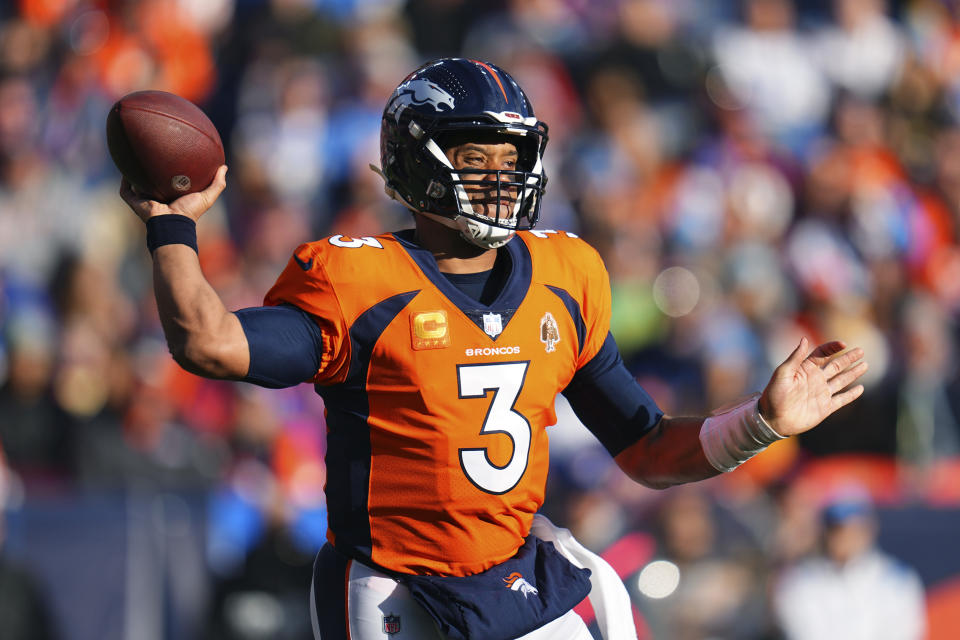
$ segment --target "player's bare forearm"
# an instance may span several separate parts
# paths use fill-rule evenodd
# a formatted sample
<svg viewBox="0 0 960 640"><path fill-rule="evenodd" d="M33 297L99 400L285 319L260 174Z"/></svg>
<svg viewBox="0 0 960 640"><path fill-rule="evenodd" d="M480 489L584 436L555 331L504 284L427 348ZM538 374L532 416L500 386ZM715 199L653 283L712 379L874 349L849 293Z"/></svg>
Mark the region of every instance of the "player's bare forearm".
<svg viewBox="0 0 960 640"><path fill-rule="evenodd" d="M615 460L619 467L632 479L648 487L660 489L679 484L706 479L719 473L705 457L699 435L704 418L692 417L665 417L657 423L652 431L616 456Z"/></svg>
<svg viewBox="0 0 960 640"><path fill-rule="evenodd" d="M171 354L184 369L204 377L235 379L245 376L249 366L249 350L244 332L236 315L228 311L215 291L202 274L197 254L188 246L179 243L158 247L153 255L154 265L154 288L160 318Z"/></svg>
<svg viewBox="0 0 960 640"><path fill-rule="evenodd" d="M829 341L810 351L808 339L802 338L793 353L775 369L770 381L758 399L752 397L730 409L713 413L710 418L662 418L653 430L616 457L617 464L633 479L645 485L658 488L709 478L719 472L732 470L779 439L803 433L813 428L838 409L853 401L863 393L863 385L853 385L869 369L860 348L847 349L842 341Z"/></svg>
<svg viewBox="0 0 960 640"><path fill-rule="evenodd" d="M157 246L153 252L154 289L160 318L171 354L183 368L195 374L213 378L239 379L246 375L249 367L249 348L241 324L235 315L227 311L219 297L202 273L197 254L191 246L175 242ZM146 223L152 219L169 215L184 216L196 222L214 203L225 188L227 167L223 165L218 170L212 183L201 191L187 194L168 204L153 200L137 192L125 177L121 182L120 195L136 215Z"/></svg>

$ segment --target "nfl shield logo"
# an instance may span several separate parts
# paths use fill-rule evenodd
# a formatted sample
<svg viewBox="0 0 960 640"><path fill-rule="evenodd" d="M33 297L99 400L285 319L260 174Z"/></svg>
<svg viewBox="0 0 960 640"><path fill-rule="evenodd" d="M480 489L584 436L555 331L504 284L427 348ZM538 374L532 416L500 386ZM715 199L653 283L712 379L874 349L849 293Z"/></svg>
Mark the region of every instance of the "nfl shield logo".
<svg viewBox="0 0 960 640"><path fill-rule="evenodd" d="M387 635L392 635L400 632L401 628L400 616L391 614L383 617L383 630Z"/></svg>
<svg viewBox="0 0 960 640"><path fill-rule="evenodd" d="M502 319L500 314L496 313L487 313L482 316L484 332L495 339L503 330Z"/></svg>

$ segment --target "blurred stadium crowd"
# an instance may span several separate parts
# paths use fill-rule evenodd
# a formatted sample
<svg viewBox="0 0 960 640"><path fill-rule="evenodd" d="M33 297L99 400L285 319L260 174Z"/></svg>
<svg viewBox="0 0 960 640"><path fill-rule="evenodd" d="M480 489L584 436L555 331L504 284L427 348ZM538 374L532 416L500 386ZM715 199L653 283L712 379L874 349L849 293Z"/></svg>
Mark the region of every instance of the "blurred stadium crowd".
<svg viewBox="0 0 960 640"><path fill-rule="evenodd" d="M642 638L779 638L786 624L775 603L780 572L819 549L819 507L854 485L876 504L881 546L917 569L926 589L926 638L955 637L960 594L960 552L948 543L960 522L960 385L955 318L960 305L960 3L955 0L716 0L18 0L0 4L0 446L8 468L0 485L6 521L0 576L11 562L37 602L0 608L0 625L31 624L37 638L309 638L305 587L324 528L323 404L309 386L279 391L198 379L178 369L167 353L154 305L143 226L118 198L119 177L106 152L103 123L111 103L129 91L148 87L175 92L203 106L222 134L230 167L227 192L199 228L203 270L231 309L257 305L299 242L329 234L370 235L410 225L405 211L387 200L369 162L378 162L379 118L387 95L408 72L429 58L459 54L495 61L516 76L550 130L546 168L550 179L540 227L573 230L599 248L610 270L614 297L613 332L631 369L668 414L699 414L757 390L802 334L862 345L871 364L865 396L804 437L779 443L733 475L661 493L630 485L567 411L552 432L554 455L546 512L621 570L636 601ZM653 577L647 568L679 567L679 582Z"/></svg>

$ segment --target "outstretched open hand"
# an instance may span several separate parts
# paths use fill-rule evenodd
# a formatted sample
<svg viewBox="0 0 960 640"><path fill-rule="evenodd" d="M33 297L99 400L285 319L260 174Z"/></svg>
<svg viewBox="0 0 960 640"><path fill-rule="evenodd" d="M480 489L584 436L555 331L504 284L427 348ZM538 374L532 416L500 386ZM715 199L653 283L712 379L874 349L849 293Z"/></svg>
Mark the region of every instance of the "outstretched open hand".
<svg viewBox="0 0 960 640"><path fill-rule="evenodd" d="M845 352L846 346L842 341L833 341L822 344L807 355L808 343L807 338L802 338L797 348L774 372L759 400L760 413L775 431L784 437L799 434L814 427L835 411L853 401L863 393L863 385L847 388L865 373L868 367L862 349L855 348Z"/></svg>

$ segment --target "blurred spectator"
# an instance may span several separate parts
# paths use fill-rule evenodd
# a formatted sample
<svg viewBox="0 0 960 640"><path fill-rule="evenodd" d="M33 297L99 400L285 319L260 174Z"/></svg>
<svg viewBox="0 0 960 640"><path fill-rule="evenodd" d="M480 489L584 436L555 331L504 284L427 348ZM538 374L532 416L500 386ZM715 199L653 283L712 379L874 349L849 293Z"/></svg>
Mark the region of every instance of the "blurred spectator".
<svg viewBox="0 0 960 640"><path fill-rule="evenodd" d="M304 601L304 589L310 584L315 551L298 545L291 535L289 524L283 514L283 504L275 504L273 513L258 541L248 552L239 567L221 578L214 584L204 638L208 640L302 640L311 637L310 616Z"/></svg>
<svg viewBox="0 0 960 640"><path fill-rule="evenodd" d="M847 90L861 97L868 98L882 95L900 72L904 61L905 47L902 34L884 12L886 0L832 0L834 24L823 27L815 37L815 46L819 63L827 77L840 88Z"/></svg>
<svg viewBox="0 0 960 640"><path fill-rule="evenodd" d="M29 482L63 481L70 468L71 451L66 426L66 415L54 398L54 379L58 371L56 332L50 312L31 305L17 309L7 318L5 335L8 352L8 364L6 381L0 385L0 439L6 450L9 462Z"/></svg>
<svg viewBox="0 0 960 640"><path fill-rule="evenodd" d="M898 414L898 455L902 461L928 471L935 461L960 456L960 380L957 376L955 334L952 318L928 296L918 296L906 300L902 311L903 333L904 369L899 401L901 408Z"/></svg>
<svg viewBox="0 0 960 640"><path fill-rule="evenodd" d="M502 3L492 2L482 3L470 2L466 0L408 0L404 7L404 13L410 22L412 43L423 59L435 59L460 51L470 25L475 23L481 13L492 9Z"/></svg>
<svg viewBox="0 0 960 640"><path fill-rule="evenodd" d="M618 3L613 32L608 38L598 39L599 46L594 54L582 61L572 61L571 65L582 76L589 76L590 70L616 68L635 76L646 100L656 117L658 142L669 156L687 151L694 145L703 125L703 113L697 108L710 53L702 40L690 37L685 22L691 19L683 2L665 2L661 0L626 0ZM697 7L696 13L709 9Z"/></svg>
<svg viewBox="0 0 960 640"><path fill-rule="evenodd" d="M916 0L908 4L904 13L904 21L911 37L914 50L921 60L924 68L934 77L939 88L943 95L943 106L951 113L953 118L960 117L960 54L960 35L957 30L958 16L957 9L954 3L934 0Z"/></svg>
<svg viewBox="0 0 960 640"><path fill-rule="evenodd" d="M657 560L673 564L678 575L672 590L661 590L665 576L659 576L670 564L650 564L640 573L638 602L654 638L669 638L679 640L705 640L718 637L761 638L769 626L763 595L764 573L763 558L748 532L736 520L720 518L718 509L703 488L683 487L668 491L658 508L654 525L658 540ZM653 576L650 567L658 567Z"/></svg>
<svg viewBox="0 0 960 640"><path fill-rule="evenodd" d="M923 200L926 224L918 229L918 236L927 242L921 246L912 274L918 284L934 294L944 309L954 311L960 307L960 250L957 245L960 234L960 120L951 120L932 138L930 147L932 182L930 191Z"/></svg>
<svg viewBox="0 0 960 640"><path fill-rule="evenodd" d="M5 640L52 640L60 636L56 632L57 626L45 594L33 575L13 561L3 552L5 511L13 490L13 480L10 473L6 467L2 449L0 449L0 629Z"/></svg>
<svg viewBox="0 0 960 640"><path fill-rule="evenodd" d="M926 631L923 588L915 572L876 547L877 524L869 498L858 492L844 492L831 498L822 509L823 551L785 570L777 583L774 595L774 607L780 625L788 640L806 640L841 637L853 640L920 640Z"/></svg>
<svg viewBox="0 0 960 640"><path fill-rule="evenodd" d="M802 152L820 127L829 107L829 87L820 69L809 54L810 40L796 29L796 9L792 0L743 0L743 25L717 32L714 47L714 54L721 73L735 96L754 116L765 133L795 152Z"/></svg>

